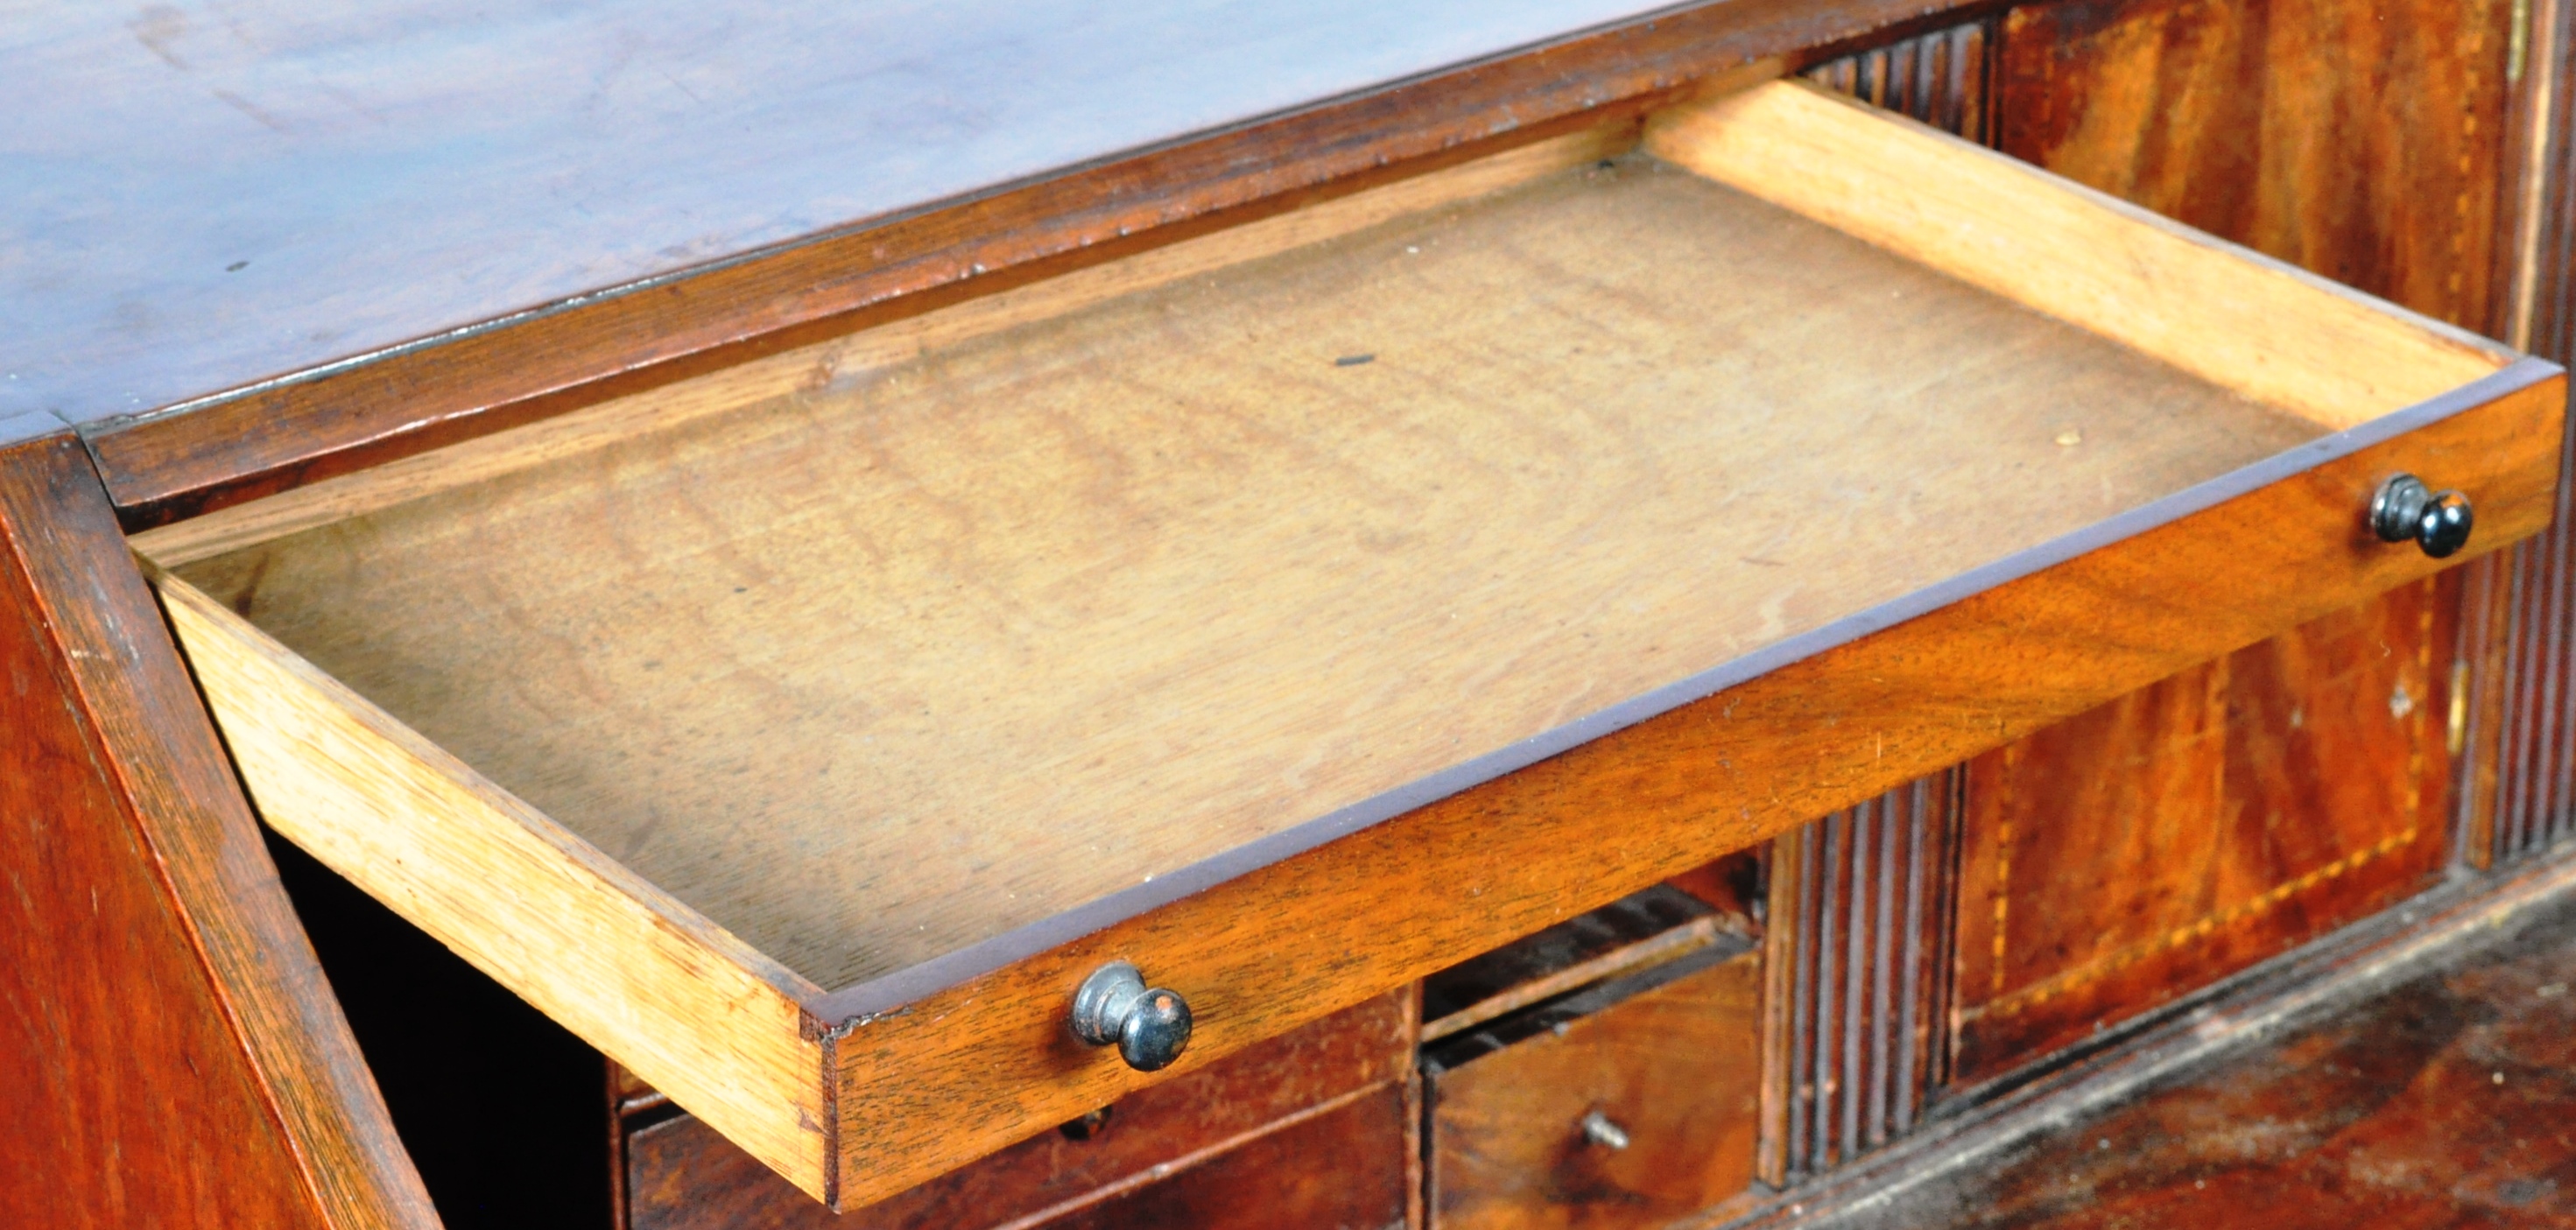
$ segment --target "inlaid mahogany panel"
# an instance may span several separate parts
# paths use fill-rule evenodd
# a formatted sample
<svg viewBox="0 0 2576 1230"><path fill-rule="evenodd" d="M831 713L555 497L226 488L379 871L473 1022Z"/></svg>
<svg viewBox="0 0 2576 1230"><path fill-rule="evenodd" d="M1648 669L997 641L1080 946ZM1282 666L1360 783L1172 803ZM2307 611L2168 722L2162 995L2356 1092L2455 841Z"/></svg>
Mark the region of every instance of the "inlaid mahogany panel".
<svg viewBox="0 0 2576 1230"><path fill-rule="evenodd" d="M1956 1079L1971 1084L2391 903L2433 883L2447 859L2446 806L2425 760L2441 755L2447 681L2436 647L2450 643L2439 588L2422 582L2371 605L2332 616L2106 706L1972 762L1967 777L1956 958Z"/></svg>
<svg viewBox="0 0 2576 1230"><path fill-rule="evenodd" d="M2494 300L2491 277L2505 136L2511 0L2071 0L2019 6L2003 22L1996 81L1998 142L2002 150L2199 228L2455 324L2486 327Z"/></svg>
<svg viewBox="0 0 2576 1230"><path fill-rule="evenodd" d="M2455 582L2437 581L2194 670L1983 759L1971 770L1959 957L1958 1078L1985 1078L2405 895L2441 862L2451 768L2449 694L2458 602ZM2363 4L2326 0L2080 0L2015 8L2004 20L1996 58L1995 130L2003 150L2209 231L2456 323L2483 327L2490 318L2504 130L2509 6L2500 0Z"/></svg>

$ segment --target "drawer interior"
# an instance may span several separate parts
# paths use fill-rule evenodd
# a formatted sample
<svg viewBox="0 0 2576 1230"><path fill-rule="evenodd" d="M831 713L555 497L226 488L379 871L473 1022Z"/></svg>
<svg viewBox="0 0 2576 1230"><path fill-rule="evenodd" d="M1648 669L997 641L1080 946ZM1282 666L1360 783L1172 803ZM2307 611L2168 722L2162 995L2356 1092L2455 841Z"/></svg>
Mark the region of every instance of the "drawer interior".
<svg viewBox="0 0 2576 1230"><path fill-rule="evenodd" d="M960 978L1509 771L1558 745L1694 698L1710 673L2500 369L2510 355L2075 194L2033 204L1974 177L2031 175L1906 131L1891 152L1835 149L1900 127L1784 84L1650 128L1589 132L1163 248L140 536L136 547L213 614L230 613L561 828L547 840L629 873L782 967L800 996L938 967ZM2081 234L2046 210L2087 209ZM1918 144L1939 174L1908 178Z"/></svg>
<svg viewBox="0 0 2576 1230"><path fill-rule="evenodd" d="M1640 152L1053 317L181 566L176 573L627 866L821 986L855 983L982 941L1337 811L2310 439L2328 430Z"/></svg>

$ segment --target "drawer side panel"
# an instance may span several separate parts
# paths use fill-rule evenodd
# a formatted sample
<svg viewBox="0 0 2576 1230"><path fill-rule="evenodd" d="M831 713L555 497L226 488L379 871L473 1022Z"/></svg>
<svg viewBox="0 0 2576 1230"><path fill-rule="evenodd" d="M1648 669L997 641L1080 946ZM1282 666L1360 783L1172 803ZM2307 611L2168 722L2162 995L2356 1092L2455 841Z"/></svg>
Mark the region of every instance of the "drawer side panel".
<svg viewBox="0 0 2576 1230"><path fill-rule="evenodd" d="M1661 158L2138 350L2226 388L2346 429L2499 370L2510 357L2490 343L2252 252L2201 234L1993 151L1798 83L1781 82L1656 114L1645 147Z"/></svg>
<svg viewBox="0 0 2576 1230"><path fill-rule="evenodd" d="M586 1040L630 1067L817 1199L829 1199L829 1144L819 1043L802 1037L794 976L632 877L288 652L181 580L156 577L175 630L254 802L269 825Z"/></svg>

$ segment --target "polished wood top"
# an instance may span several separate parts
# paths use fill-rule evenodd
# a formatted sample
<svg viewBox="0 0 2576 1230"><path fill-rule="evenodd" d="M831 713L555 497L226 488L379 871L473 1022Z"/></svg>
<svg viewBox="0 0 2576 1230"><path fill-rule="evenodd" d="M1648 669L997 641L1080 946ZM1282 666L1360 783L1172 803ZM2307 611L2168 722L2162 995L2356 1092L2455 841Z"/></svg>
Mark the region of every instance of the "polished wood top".
<svg viewBox="0 0 2576 1230"><path fill-rule="evenodd" d="M0 29L0 265L0 410L76 421L128 527L161 524L1300 205L1622 118L1690 92L1743 84L1940 16L1973 0L1705 0L1623 16L1635 0L1518 0L1510 5L1312 6L1286 15L1234 0L1084 20L1060 0L1000 15L975 10L779 19L759 11L559 10L540 16L286 16L259 4L214 18L154 7L130 22L57 6Z"/></svg>
<svg viewBox="0 0 2576 1230"><path fill-rule="evenodd" d="M0 37L0 300L0 414L33 409L89 425L374 352L887 215L1520 47L1654 8L1650 0L1445 0L1277 5L1224 0L1097 6L1063 0L846 6L559 3L534 6L330 5L262 0L223 8L49 4L15 14Z"/></svg>

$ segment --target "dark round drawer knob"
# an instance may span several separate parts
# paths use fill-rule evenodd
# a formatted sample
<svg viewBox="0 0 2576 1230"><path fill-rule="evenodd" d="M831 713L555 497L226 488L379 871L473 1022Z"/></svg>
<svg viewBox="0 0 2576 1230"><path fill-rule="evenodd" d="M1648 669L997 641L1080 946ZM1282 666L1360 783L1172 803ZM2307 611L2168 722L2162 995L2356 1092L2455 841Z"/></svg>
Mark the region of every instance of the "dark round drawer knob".
<svg viewBox="0 0 2576 1230"><path fill-rule="evenodd" d="M2370 514L2372 526L2378 537L2387 542L2413 541L2431 558L2446 558L2467 544L2475 521L2468 497L2457 491L2434 492L2412 474L2400 474L2385 481L2374 498Z"/></svg>
<svg viewBox="0 0 2576 1230"><path fill-rule="evenodd" d="M1134 1070L1149 1072L1168 1066L1182 1054L1192 1033L1192 1013L1186 1001L1176 991L1147 987L1135 965L1119 960L1101 967L1086 979L1075 995L1071 1024L1075 1035L1095 1046L1116 1045L1123 1060Z"/></svg>

